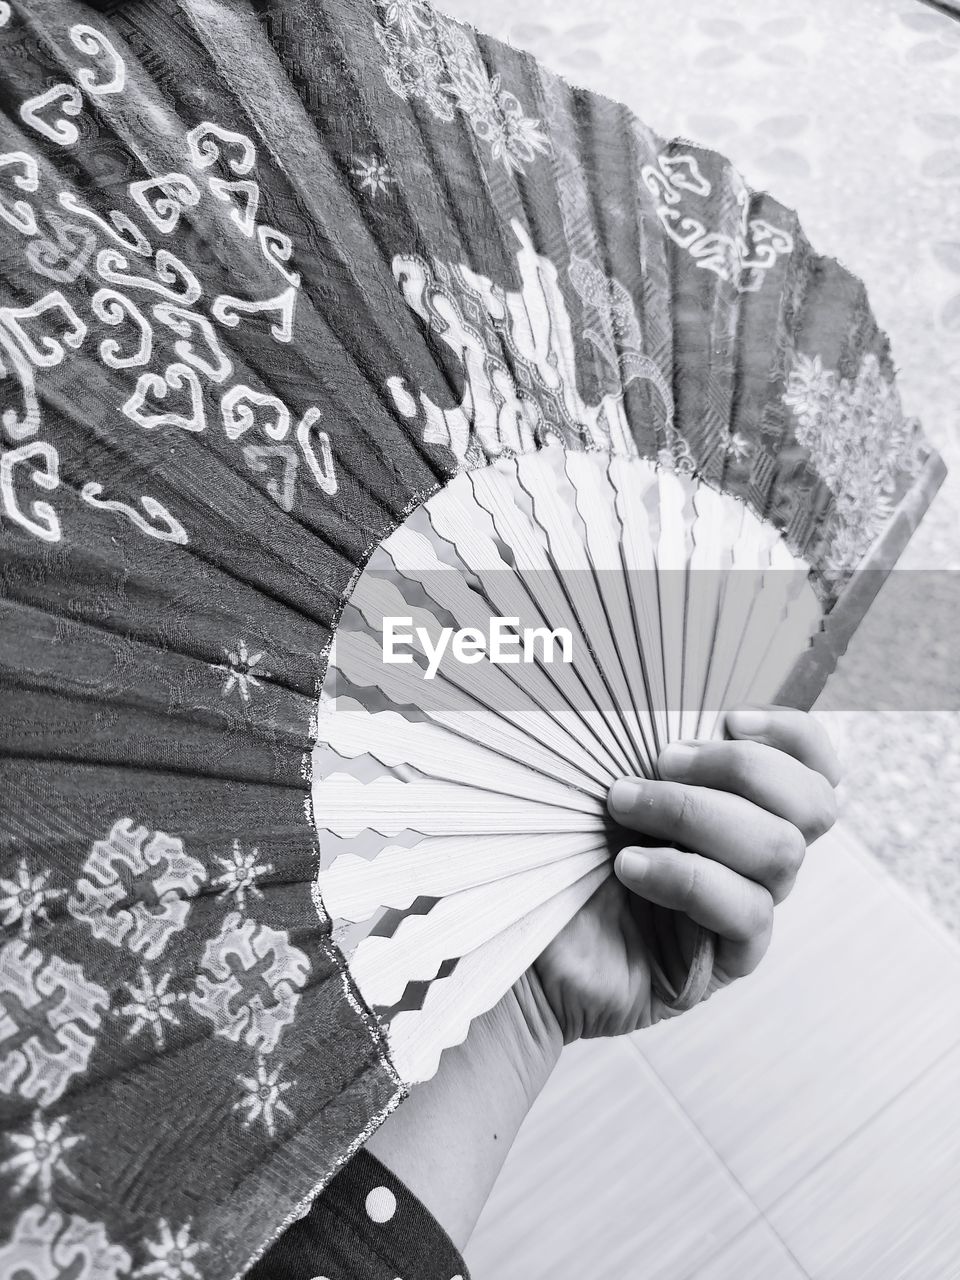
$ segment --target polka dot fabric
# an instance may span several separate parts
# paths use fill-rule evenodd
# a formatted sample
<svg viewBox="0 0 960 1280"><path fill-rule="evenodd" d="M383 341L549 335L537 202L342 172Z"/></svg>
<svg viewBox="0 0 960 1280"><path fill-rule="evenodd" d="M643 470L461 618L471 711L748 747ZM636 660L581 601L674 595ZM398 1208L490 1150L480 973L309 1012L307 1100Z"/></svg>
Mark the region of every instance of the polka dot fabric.
<svg viewBox="0 0 960 1280"><path fill-rule="evenodd" d="M361 1149L301 1218L293 1223L248 1274L246 1280L470 1280L465 1263L453 1243L420 1201L376 1158Z"/></svg>
<svg viewBox="0 0 960 1280"><path fill-rule="evenodd" d="M373 1189L366 1198L365 1206L367 1214L371 1221L378 1224L385 1224L392 1219L396 1211L396 1199L392 1192L387 1187L381 1186Z"/></svg>

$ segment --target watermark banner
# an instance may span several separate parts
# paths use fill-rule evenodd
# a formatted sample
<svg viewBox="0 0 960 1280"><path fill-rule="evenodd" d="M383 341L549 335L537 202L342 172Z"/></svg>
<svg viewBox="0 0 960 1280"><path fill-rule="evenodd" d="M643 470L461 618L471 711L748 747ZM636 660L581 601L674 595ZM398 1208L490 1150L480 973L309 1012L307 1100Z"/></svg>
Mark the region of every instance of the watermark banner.
<svg viewBox="0 0 960 1280"><path fill-rule="evenodd" d="M813 584L801 570L582 570L561 573L496 569L464 576L457 571L433 568L419 573L366 570L341 620L325 692L331 698L349 697L369 707L409 707L412 714L505 710L615 715L629 705L656 713L712 714L738 700L773 700L807 650L830 639L841 656L816 706L833 711L960 711L960 571L905 569L860 576L858 590L877 597L848 642L837 615L823 617Z"/></svg>

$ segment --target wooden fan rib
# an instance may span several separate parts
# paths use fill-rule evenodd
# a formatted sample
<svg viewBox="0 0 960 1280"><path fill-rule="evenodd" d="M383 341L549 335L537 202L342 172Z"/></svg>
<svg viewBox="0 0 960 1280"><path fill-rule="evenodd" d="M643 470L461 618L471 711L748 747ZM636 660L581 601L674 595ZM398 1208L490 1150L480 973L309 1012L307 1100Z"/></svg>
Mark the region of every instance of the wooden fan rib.
<svg viewBox="0 0 960 1280"><path fill-rule="evenodd" d="M702 483L693 498L694 518L691 533L693 548L690 561L688 603L684 643L686 654L683 672L680 736L684 739L697 737L711 662L712 644L718 622L725 571L729 569L731 538L726 537L735 525L742 506L731 499L725 500L712 486Z"/></svg>
<svg viewBox="0 0 960 1280"><path fill-rule="evenodd" d="M385 545L399 572L417 582L439 606L451 614L459 623L477 627L482 633L486 632L492 616L491 599L474 591L459 573L439 561L429 541L410 530L400 529ZM567 736L567 745L561 752L568 758L577 760L587 774L606 780L616 768L604 740L584 730L584 722L557 693L556 684L546 674L550 669L535 664L506 665L499 673L524 698L540 708ZM546 626L539 613L530 618L530 610L535 608L528 594L521 590L513 597L514 610L498 615L517 619L521 628ZM517 580L505 564L501 569L478 575L482 587L492 577L499 578L501 572L506 580L516 586Z"/></svg>
<svg viewBox="0 0 960 1280"><path fill-rule="evenodd" d="M586 779L597 778L597 765L572 731L557 723L555 718L530 691L526 675L535 683L537 670L533 665L517 666L522 678L508 676L513 667L498 667L485 656L480 663L465 668L454 659L443 662L430 684L422 684L418 706L429 708L437 682L453 684L470 698L489 708L501 708L505 719L527 734L526 717L538 726L535 738L542 748L575 765ZM358 583L352 599L374 631L380 631L384 617L410 617L414 628L423 630L435 647L440 637L441 623L428 611L409 604L395 585L387 580L364 575ZM486 631L490 615L485 609L482 613L470 609L481 632ZM461 581L455 571L444 572L444 578ZM424 651L417 634L417 647ZM432 580L436 585L437 577L434 573Z"/></svg>
<svg viewBox="0 0 960 1280"><path fill-rule="evenodd" d="M656 486L656 473L645 475L642 490L635 485L636 470L626 458L612 458L608 470L616 495L615 504L620 525L621 559L626 572L634 634L642 668L645 694L650 709L654 748L657 756L667 740L666 697L659 615L659 593L656 576L655 546L644 500L648 491Z"/></svg>
<svg viewBox="0 0 960 1280"><path fill-rule="evenodd" d="M439 534L454 547L465 565L474 570L485 596L503 617L519 617L521 627L550 628L545 617L530 591L525 574L506 565L491 538L477 535L474 527L479 514L491 521L490 512L478 505L475 496L469 506L454 492L455 484L438 497L443 500L429 506L430 521ZM582 711L583 699L590 694L579 673L562 665L552 664L541 669L536 667L542 705L550 710L575 738L579 738L601 767L607 782L619 774L620 765L609 749L609 729L602 733L587 732Z"/></svg>
<svg viewBox="0 0 960 1280"><path fill-rule="evenodd" d="M605 459L601 461L596 454L570 453L566 460L566 472L575 491L577 508L584 529L589 557L602 600L610 636L626 685L628 700L621 708L643 772L648 776L653 776L657 753L654 746L655 732L641 656L635 638L630 600L624 577L621 553L621 529L610 493L610 482ZM636 458L632 463L637 487L641 487L648 465Z"/></svg>
<svg viewBox="0 0 960 1280"><path fill-rule="evenodd" d="M794 557L784 543L780 542L774 549L772 568L783 577L785 585L785 602L773 636L758 666L751 688L751 698L760 702L774 702L783 683L820 628L823 615L822 604L817 598L809 579L809 567Z"/></svg>
<svg viewBox="0 0 960 1280"><path fill-rule="evenodd" d="M367 753L388 767L409 765L427 776L586 812L602 807L604 793L593 797L526 767L523 763L492 751L463 736L457 736L430 722L408 720L394 711L371 713L352 699L337 698L326 705L318 722L318 737L340 755L350 759Z"/></svg>
<svg viewBox="0 0 960 1280"><path fill-rule="evenodd" d="M716 732L722 710L730 705L727 699L732 673L736 667L755 600L758 577L763 564L763 530L756 518L748 512L733 548L731 570L725 576L711 652L711 660L704 695L704 709L699 728L701 736L712 736Z"/></svg>
<svg viewBox="0 0 960 1280"><path fill-rule="evenodd" d="M656 548L657 577L660 606L661 643L664 662L666 701L665 708L668 742L680 739L683 673L690 543L684 511L691 493L679 476L669 471L662 471L658 477L660 530Z"/></svg>
<svg viewBox="0 0 960 1280"><path fill-rule="evenodd" d="M322 781L322 812L327 830L347 839L369 828L385 836L395 836L408 829L424 835L534 834L606 831L606 819L601 813L587 814L447 782L415 783L385 777L364 785L350 775L332 774Z"/></svg>
<svg viewBox="0 0 960 1280"><path fill-rule="evenodd" d="M318 888L330 916L357 922L370 918L379 908L406 909L419 897L440 898L572 856L584 848L584 836L580 833L542 835L487 835L474 837L467 844L462 837L426 837L411 849L404 846L386 846L371 862L352 854L340 855L318 878Z"/></svg>
<svg viewBox="0 0 960 1280"><path fill-rule="evenodd" d="M408 983L434 979L444 961L462 958L506 931L509 927L601 865L610 863L608 853L604 846L588 848L569 857L445 897L424 914L404 916L391 936L370 935L360 942L350 962L350 970L365 1000L372 1007L390 1007L399 1002Z"/></svg>
<svg viewBox="0 0 960 1280"><path fill-rule="evenodd" d="M812 597L812 589L806 585L805 566L796 560L779 540L769 547L768 562L759 578L755 603L745 630L739 659L732 673L725 699L727 705L734 705L749 698L760 698L759 676L769 662L774 672L768 691L772 697L786 673L794 664L806 646L809 635L796 633L788 625L789 621L803 620L806 611L793 612L792 603Z"/></svg>
<svg viewBox="0 0 960 1280"><path fill-rule="evenodd" d="M492 516L499 535L514 553L516 573L524 577L524 585L551 626L562 626L569 630L578 653L577 672L583 691L575 693L572 708L582 710L585 698L603 717L610 735L609 748L615 756L615 776L632 772L629 742L612 712L610 692L595 661L589 644L580 624L556 579L557 568L550 555L543 530L535 527L516 503L503 474L478 472L470 474L477 500Z"/></svg>
<svg viewBox="0 0 960 1280"><path fill-rule="evenodd" d="M753 564L748 562L744 554L735 566L735 577L742 577L740 628L735 648L730 651L730 661L725 684L719 692L716 713L747 700L752 696L758 668L778 632L779 623L786 604L786 575L771 569L778 536L774 527L759 524L751 517L756 527L755 536L742 539L744 544L753 547Z"/></svg>
<svg viewBox="0 0 960 1280"><path fill-rule="evenodd" d="M436 1070L442 1050L464 1041L473 1019L492 1007L601 885L608 874L607 866L600 866L489 942L462 959L449 977L432 982L420 1010L400 1012L392 1019L388 1034L391 1056L401 1078L410 1083L431 1078Z"/></svg>
<svg viewBox="0 0 960 1280"><path fill-rule="evenodd" d="M546 748L536 735L537 723L536 714L532 712L526 726L520 716L516 725L507 717L479 702L461 688L439 678L432 682L429 702L425 706L422 677L412 674L409 667L384 665L381 654L369 636L356 635L348 646L342 645L337 649L333 665L352 685L376 688L398 708L415 707L431 720L463 738L471 738L496 752L527 763L545 775L585 790L594 784L577 769L567 765L564 759Z"/></svg>
<svg viewBox="0 0 960 1280"><path fill-rule="evenodd" d="M602 686L600 707L610 711L608 719L632 773L640 772L646 753L639 727L631 723L632 700L603 599L598 589L587 547L585 524L579 513L576 490L565 471L558 467L555 477L538 465L534 455L517 459L517 478L532 500L534 516L545 532L559 590L572 614L594 660ZM603 518L595 511L591 518L598 521Z"/></svg>

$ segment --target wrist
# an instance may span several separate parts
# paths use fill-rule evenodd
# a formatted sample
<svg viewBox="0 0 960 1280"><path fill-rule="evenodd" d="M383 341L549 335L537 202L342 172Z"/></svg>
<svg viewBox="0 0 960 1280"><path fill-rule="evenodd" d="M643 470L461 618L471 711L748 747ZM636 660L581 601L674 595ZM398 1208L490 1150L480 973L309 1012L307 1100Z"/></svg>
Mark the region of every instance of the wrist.
<svg viewBox="0 0 960 1280"><path fill-rule="evenodd" d="M504 1053L513 1060L527 1091L528 1106L532 1105L557 1063L564 1043L563 1031L534 968L530 968L515 984L490 1015L497 1024Z"/></svg>
<svg viewBox="0 0 960 1280"><path fill-rule="evenodd" d="M462 1250L525 1116L548 1079L562 1048L562 1034L537 981L525 976L491 1010L474 1020L464 1043L445 1050L435 1077L413 1089L405 1103L386 1119L366 1145L416 1195Z"/></svg>

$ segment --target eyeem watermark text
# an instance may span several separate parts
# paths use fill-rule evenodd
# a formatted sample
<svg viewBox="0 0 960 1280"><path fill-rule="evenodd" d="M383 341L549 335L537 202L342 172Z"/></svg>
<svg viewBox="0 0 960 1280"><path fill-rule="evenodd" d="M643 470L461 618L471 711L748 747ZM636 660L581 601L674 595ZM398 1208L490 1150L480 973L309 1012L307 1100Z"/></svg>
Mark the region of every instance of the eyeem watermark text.
<svg viewBox="0 0 960 1280"><path fill-rule="evenodd" d="M569 665L573 660L573 637L567 628L519 628L519 617L492 616L486 632L477 627L441 628L435 642L425 627L413 627L413 617L385 617L383 621L382 656L385 664L414 664L413 647L418 647L428 659L424 679L433 680L441 662L448 652L455 661L467 665L477 664L485 659L496 665L508 665L561 662Z"/></svg>

